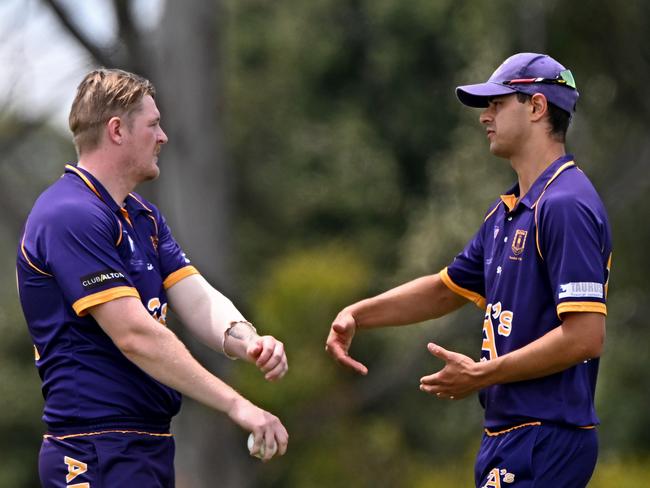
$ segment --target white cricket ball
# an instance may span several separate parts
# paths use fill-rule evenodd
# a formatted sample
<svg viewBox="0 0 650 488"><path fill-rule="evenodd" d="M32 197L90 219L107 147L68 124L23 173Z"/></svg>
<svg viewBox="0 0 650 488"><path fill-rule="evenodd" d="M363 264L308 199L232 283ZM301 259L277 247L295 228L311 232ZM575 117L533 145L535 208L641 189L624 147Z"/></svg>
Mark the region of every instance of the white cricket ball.
<svg viewBox="0 0 650 488"><path fill-rule="evenodd" d="M258 452L253 455L252 451L254 444L254 436L251 432L248 437L247 444L248 450L251 455L260 459L264 458L266 447L264 442L262 443ZM274 441L271 457L275 454L277 450L277 445Z"/></svg>

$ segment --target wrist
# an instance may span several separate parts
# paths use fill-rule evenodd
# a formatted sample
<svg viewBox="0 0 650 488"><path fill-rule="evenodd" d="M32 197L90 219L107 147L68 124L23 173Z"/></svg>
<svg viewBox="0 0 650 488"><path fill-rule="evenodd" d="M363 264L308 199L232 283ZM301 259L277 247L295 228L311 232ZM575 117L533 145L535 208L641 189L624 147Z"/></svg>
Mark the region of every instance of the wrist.
<svg viewBox="0 0 650 488"><path fill-rule="evenodd" d="M476 378L477 378L481 389L491 386L500 382L498 378L499 358L496 358L492 360L482 360L476 363Z"/></svg>
<svg viewBox="0 0 650 488"><path fill-rule="evenodd" d="M238 359L239 357L231 353L238 352L241 354L241 348L233 348L234 342L237 341L242 342L244 351L250 341L258 337L257 331L251 322L241 319L239 320L231 321L228 328L224 332L222 343L222 349L225 356L232 360Z"/></svg>

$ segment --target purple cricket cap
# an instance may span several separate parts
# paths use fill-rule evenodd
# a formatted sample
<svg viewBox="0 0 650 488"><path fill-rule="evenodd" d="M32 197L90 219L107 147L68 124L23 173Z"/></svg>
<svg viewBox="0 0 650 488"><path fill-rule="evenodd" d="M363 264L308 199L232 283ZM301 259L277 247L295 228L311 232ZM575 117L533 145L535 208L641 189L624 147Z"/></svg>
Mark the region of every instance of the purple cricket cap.
<svg viewBox="0 0 650 488"><path fill-rule="evenodd" d="M456 88L456 94L459 100L464 104L471 107L487 107L489 98L519 92L531 95L538 93L544 94L548 102L553 104L571 114L575 111L576 105L579 95L571 72L554 59L547 55L534 53L518 53L506 59L485 83L461 86Z"/></svg>

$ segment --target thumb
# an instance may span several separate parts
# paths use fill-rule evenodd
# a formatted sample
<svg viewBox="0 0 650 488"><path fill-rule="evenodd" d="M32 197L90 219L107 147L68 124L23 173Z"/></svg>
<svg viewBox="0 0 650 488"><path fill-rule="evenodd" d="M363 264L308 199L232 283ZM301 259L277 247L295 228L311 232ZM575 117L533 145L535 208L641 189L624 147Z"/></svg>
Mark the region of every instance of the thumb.
<svg viewBox="0 0 650 488"><path fill-rule="evenodd" d="M343 334L349 332L351 324L343 322L337 322L333 323L332 328L336 333Z"/></svg>
<svg viewBox="0 0 650 488"><path fill-rule="evenodd" d="M428 351L434 356L446 362L450 359L451 352L434 343L428 343L427 346Z"/></svg>
<svg viewBox="0 0 650 488"><path fill-rule="evenodd" d="M258 359L256 358L261 354L263 347L262 348L262 343L263 339L261 338L262 337L258 338L254 341L248 346L247 351L248 356L254 359Z"/></svg>

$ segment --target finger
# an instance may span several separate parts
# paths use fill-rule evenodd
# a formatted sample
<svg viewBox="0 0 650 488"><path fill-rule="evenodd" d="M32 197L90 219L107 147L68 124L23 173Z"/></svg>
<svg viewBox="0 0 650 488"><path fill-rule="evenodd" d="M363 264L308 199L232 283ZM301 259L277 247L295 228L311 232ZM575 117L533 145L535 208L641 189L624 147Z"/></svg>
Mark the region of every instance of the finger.
<svg viewBox="0 0 650 488"><path fill-rule="evenodd" d="M265 436L264 445L264 455L262 459L265 462L269 461L278 451L278 445L276 441L275 435L271 432Z"/></svg>
<svg viewBox="0 0 650 488"><path fill-rule="evenodd" d="M252 359L256 360L259 356L263 349L263 342L262 338L259 338L254 341L254 343L247 348L247 355Z"/></svg>
<svg viewBox="0 0 650 488"><path fill-rule="evenodd" d="M440 359L447 362L451 359L452 353L449 351L434 343L428 343L427 348L431 354Z"/></svg>
<svg viewBox="0 0 650 488"><path fill-rule="evenodd" d="M439 386L435 386L423 384L420 384L419 389L424 392L430 394L435 395L440 398L441 393L439 390Z"/></svg>
<svg viewBox="0 0 650 488"><path fill-rule="evenodd" d="M263 373L267 373L275 368L279 364L282 362L285 357L284 348L283 344L279 341L276 341L274 348L271 355L268 360L264 364L260 364L259 366Z"/></svg>
<svg viewBox="0 0 650 488"><path fill-rule="evenodd" d="M288 446L289 435L283 425L279 433L276 433L276 439L278 448L277 451L277 455L281 456L285 454L287 450Z"/></svg>
<svg viewBox="0 0 650 488"><path fill-rule="evenodd" d="M259 359L256 364L262 373L267 373L275 368L280 364L283 359L283 354L282 350L278 351L277 347L268 358L266 362L262 363Z"/></svg>
<svg viewBox="0 0 650 488"><path fill-rule="evenodd" d="M352 331L353 324L346 322L335 322L332 324L332 328L336 333L341 334L348 334Z"/></svg>
<svg viewBox="0 0 650 488"><path fill-rule="evenodd" d="M285 359L275 366L275 368L265 374L265 379L268 381L275 381L281 379L286 373L289 368Z"/></svg>
<svg viewBox="0 0 650 488"><path fill-rule="evenodd" d="M263 336L261 341L262 349L256 361L256 366L260 367L266 363L273 354L275 347L275 339L269 336Z"/></svg>
<svg viewBox="0 0 650 488"><path fill-rule="evenodd" d="M424 376L420 379L420 383L423 384L431 386L434 385L439 385L440 381L439 374L435 373L430 375Z"/></svg>
<svg viewBox="0 0 650 488"><path fill-rule="evenodd" d="M259 457L261 446L264 440L264 435L263 431L257 432L252 432L252 433L254 437L254 441L252 446L249 450L250 454L253 456Z"/></svg>
<svg viewBox="0 0 650 488"><path fill-rule="evenodd" d="M343 366L352 370L357 373L365 376L368 372L368 368L364 364L360 362L355 360L348 355L340 355L342 356L335 357L336 361Z"/></svg>

